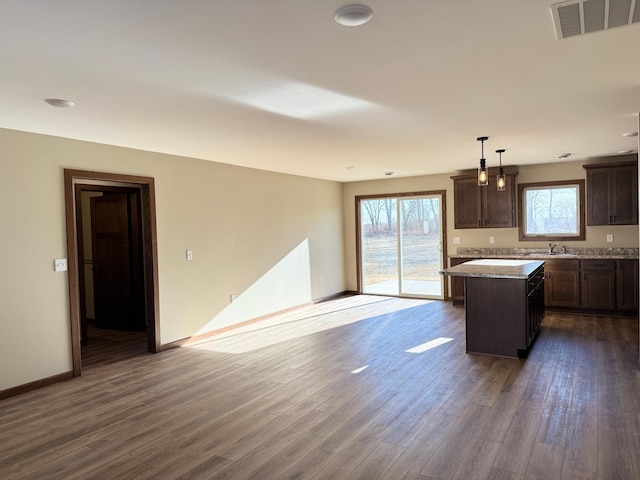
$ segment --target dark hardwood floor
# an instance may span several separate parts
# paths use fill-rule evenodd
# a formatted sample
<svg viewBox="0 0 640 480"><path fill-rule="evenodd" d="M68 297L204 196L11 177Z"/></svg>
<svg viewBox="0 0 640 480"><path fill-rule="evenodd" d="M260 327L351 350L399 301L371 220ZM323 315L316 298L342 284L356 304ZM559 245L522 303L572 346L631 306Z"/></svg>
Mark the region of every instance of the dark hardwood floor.
<svg viewBox="0 0 640 480"><path fill-rule="evenodd" d="M88 344L82 347L82 361L83 371L116 361L121 362L128 359L138 357L147 353L147 332L134 332L120 331L97 328L89 323L88 330Z"/></svg>
<svg viewBox="0 0 640 480"><path fill-rule="evenodd" d="M0 478L5 479L330 479L640 479L640 373L638 369L638 319L549 314L527 360L464 354L464 310L445 303L377 297L349 297L300 310L194 345L153 354L130 350L118 358L105 346L86 358L82 377L0 401Z"/></svg>

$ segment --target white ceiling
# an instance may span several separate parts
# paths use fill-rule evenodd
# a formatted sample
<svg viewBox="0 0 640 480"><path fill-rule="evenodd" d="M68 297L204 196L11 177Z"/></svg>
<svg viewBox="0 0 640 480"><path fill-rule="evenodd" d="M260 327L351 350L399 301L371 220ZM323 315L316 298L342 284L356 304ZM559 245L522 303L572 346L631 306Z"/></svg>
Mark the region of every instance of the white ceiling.
<svg viewBox="0 0 640 480"><path fill-rule="evenodd" d="M489 136L484 152L490 166L497 165L496 149L505 148L504 165L555 162L559 153L571 152L570 161L638 149L638 138L622 137L624 132L637 131L640 108L640 23L557 41L550 7L554 0L367 0L375 15L367 25L346 28L333 21L334 10L348 3L340 0L57 0L0 0L0 127L181 155L286 173L342 181L383 178L383 172L394 171L396 176L410 176L476 168L481 152L477 136ZM256 107L254 101L275 101L275 90L296 93L297 118ZM339 112L326 96L331 92L353 101L353 110ZM76 107L56 110L42 100L53 97L74 100ZM326 109L320 112L313 110L315 102Z"/></svg>

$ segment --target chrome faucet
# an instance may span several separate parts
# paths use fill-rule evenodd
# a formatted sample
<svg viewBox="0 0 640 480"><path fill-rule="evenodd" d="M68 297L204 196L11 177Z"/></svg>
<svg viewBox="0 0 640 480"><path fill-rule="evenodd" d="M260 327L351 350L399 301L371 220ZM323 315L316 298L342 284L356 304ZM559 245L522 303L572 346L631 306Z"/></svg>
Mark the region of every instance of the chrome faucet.
<svg viewBox="0 0 640 480"><path fill-rule="evenodd" d="M556 253L554 250L555 246L556 247L561 245L558 243L554 243L556 244L549 243L548 252L549 255L552 255ZM562 254L566 254L566 246L562 245L561 248L562 250Z"/></svg>

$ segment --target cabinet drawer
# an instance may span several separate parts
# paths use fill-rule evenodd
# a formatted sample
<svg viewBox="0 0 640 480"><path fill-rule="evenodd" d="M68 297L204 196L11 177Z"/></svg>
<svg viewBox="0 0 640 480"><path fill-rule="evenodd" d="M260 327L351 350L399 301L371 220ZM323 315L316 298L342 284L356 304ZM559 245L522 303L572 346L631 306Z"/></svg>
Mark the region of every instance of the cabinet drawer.
<svg viewBox="0 0 640 480"><path fill-rule="evenodd" d="M551 259L546 259L544 265L544 270L573 270L578 271L580 268L580 260L574 259L561 259L557 260Z"/></svg>
<svg viewBox="0 0 640 480"><path fill-rule="evenodd" d="M584 271L615 271L615 260L581 260L581 269Z"/></svg>

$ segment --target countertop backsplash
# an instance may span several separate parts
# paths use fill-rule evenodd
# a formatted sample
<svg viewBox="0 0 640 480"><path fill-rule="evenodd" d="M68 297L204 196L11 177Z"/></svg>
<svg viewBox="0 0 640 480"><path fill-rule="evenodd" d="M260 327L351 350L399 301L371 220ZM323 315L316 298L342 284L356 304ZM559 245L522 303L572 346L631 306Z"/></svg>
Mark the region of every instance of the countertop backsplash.
<svg viewBox="0 0 640 480"><path fill-rule="evenodd" d="M566 247L566 252L559 251L549 255L548 248L486 248L458 247L456 253L449 256L453 258L467 257L478 258L509 258L535 255L536 257L555 258L573 258L596 259L637 259L639 255L639 248L590 248ZM555 249L561 249L561 246L556 246Z"/></svg>

